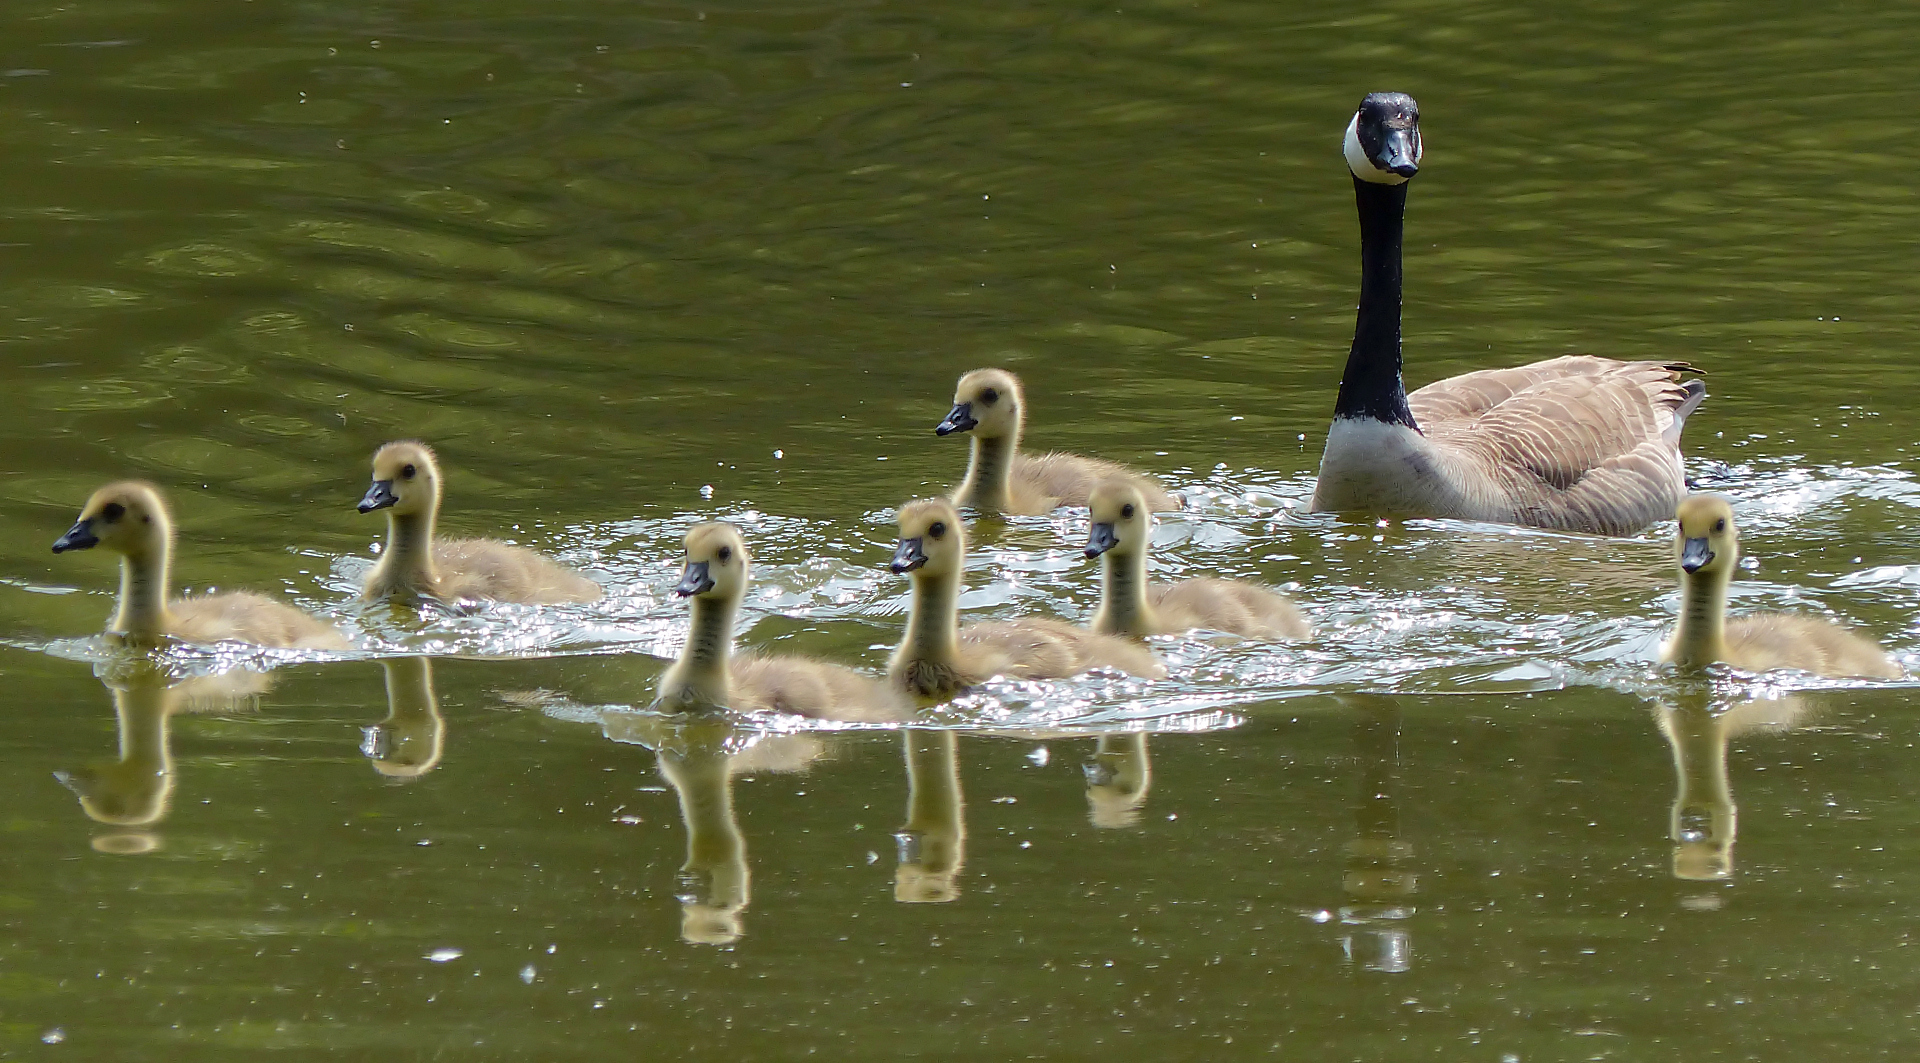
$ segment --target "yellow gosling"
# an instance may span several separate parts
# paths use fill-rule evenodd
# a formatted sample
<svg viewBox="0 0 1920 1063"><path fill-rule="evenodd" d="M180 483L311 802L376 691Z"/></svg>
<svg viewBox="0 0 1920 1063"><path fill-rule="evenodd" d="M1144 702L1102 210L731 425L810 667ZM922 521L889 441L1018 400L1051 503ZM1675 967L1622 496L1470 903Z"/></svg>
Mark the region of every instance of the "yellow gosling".
<svg viewBox="0 0 1920 1063"><path fill-rule="evenodd" d="M168 638L200 643L240 641L273 647L343 650L351 646L336 628L298 609L256 593L240 591L183 598L170 597L170 572L174 529L168 507L155 486L134 480L103 486L90 497L73 526L52 545L55 553L101 546L120 555L121 582L118 608L107 630L134 647L150 647Z"/></svg>
<svg viewBox="0 0 1920 1063"><path fill-rule="evenodd" d="M1149 477L1115 463L1062 452L1051 452L1035 457L1019 452L1025 414L1025 401L1021 381L1009 371L990 368L971 371L959 379L952 410L934 431L941 436L963 431L971 434L971 455L966 478L951 496L954 502L989 514L1040 515L1062 505L1084 505L1093 486L1104 479L1121 478L1137 487L1153 510L1178 510L1180 503Z"/></svg>
<svg viewBox="0 0 1920 1063"><path fill-rule="evenodd" d="M1901 671L1877 643L1830 621L1809 617L1774 613L1752 614L1729 620L1725 617L1729 585L1741 557L1731 504L1722 495L1701 494L1688 497L1679 505L1676 544L1681 572L1682 612L1672 638L1663 646L1662 661L1693 670L1719 661L1752 672L1792 668L1827 677L1899 678Z"/></svg>
<svg viewBox="0 0 1920 1063"><path fill-rule="evenodd" d="M435 528L442 495L442 476L432 449L417 441L397 441L382 446L373 457L373 483L357 507L362 514L386 509L389 529L385 553L366 578L361 598L368 600L390 599L412 603L424 599L448 602L464 599L482 599L528 604L586 603L602 597L602 588L590 579L534 551L489 539L435 540Z"/></svg>
<svg viewBox="0 0 1920 1063"><path fill-rule="evenodd" d="M1139 490L1124 480L1106 480L1094 488L1090 501L1090 532L1084 554L1103 559L1101 600L1089 627L1100 634L1139 636L1178 633L1200 627L1263 640L1308 638L1311 628L1292 603L1277 592L1252 583L1213 578L1193 578L1169 584L1147 582L1147 557L1151 542L1152 517Z"/></svg>
<svg viewBox="0 0 1920 1063"><path fill-rule="evenodd" d="M998 675L1030 679L1062 678L1100 667L1109 667L1147 678L1164 678L1165 669L1147 648L1129 640L1098 634L1059 621L1026 619L957 626L957 603L965 561L965 536L957 508L945 498L909 502L899 513L899 541L890 569L897 574L911 573L913 596L906 634L890 660L889 673L895 682L917 695L946 697Z"/></svg>
<svg viewBox="0 0 1920 1063"><path fill-rule="evenodd" d="M724 707L742 711L771 710L818 718L858 721L903 720L910 711L905 699L887 683L840 666L799 656L732 655L735 620L751 578L750 553L739 530L730 524L715 522L696 525L685 536L686 559L682 580L674 593L691 600L692 624L680 656L661 678L656 705L671 711Z"/></svg>

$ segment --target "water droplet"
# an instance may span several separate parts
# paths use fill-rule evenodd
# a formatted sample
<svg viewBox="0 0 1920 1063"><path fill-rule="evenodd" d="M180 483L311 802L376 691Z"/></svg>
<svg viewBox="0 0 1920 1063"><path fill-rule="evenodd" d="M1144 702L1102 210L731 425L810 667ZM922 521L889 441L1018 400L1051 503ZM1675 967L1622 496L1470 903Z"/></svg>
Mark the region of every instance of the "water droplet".
<svg viewBox="0 0 1920 1063"><path fill-rule="evenodd" d="M1050 755L1047 747L1043 745L1036 748L1027 755L1027 759L1036 766L1044 766L1049 763Z"/></svg>
<svg viewBox="0 0 1920 1063"><path fill-rule="evenodd" d="M425 958L432 962L439 963L449 962L462 956L464 950L454 947L443 947L426 954Z"/></svg>
<svg viewBox="0 0 1920 1063"><path fill-rule="evenodd" d="M521 969L519 973L520 980L525 984L529 985L533 983L537 975L536 967L532 964L528 964Z"/></svg>
<svg viewBox="0 0 1920 1063"><path fill-rule="evenodd" d="M55 1027L42 1034L41 1039L43 1043L50 1044L58 1044L64 1042L66 1035L63 1028Z"/></svg>

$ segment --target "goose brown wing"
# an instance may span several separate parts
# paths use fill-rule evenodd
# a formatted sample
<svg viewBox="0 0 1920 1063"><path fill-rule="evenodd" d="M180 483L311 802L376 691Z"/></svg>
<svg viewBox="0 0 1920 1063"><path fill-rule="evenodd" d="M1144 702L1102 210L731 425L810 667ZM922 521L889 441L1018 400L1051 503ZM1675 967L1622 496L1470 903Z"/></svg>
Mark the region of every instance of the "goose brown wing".
<svg viewBox="0 0 1920 1063"><path fill-rule="evenodd" d="M1541 526L1627 535L1670 515L1684 487L1677 444L1684 419L1705 395L1700 384L1679 379L1690 367L1684 363L1626 362L1589 356L1570 356L1509 369L1475 372L1433 383L1409 395L1409 404L1421 429L1435 445L1452 451L1486 473L1507 495L1519 520Z"/></svg>

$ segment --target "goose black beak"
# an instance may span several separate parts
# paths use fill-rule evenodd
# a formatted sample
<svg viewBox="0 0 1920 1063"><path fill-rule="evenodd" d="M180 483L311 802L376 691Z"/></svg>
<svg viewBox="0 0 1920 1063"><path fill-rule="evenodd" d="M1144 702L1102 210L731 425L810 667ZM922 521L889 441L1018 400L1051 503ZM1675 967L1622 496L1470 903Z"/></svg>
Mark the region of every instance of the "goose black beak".
<svg viewBox="0 0 1920 1063"><path fill-rule="evenodd" d="M393 489L393 480L374 480L365 495L358 505L358 511L363 514L394 505L399 500Z"/></svg>
<svg viewBox="0 0 1920 1063"><path fill-rule="evenodd" d="M957 403L946 417L935 427L936 435L943 436L953 433L969 431L976 427L978 422L971 414L971 403Z"/></svg>
<svg viewBox="0 0 1920 1063"><path fill-rule="evenodd" d="M1097 522L1091 525L1088 541L1085 547L1085 556L1090 559L1098 557L1119 544L1113 523L1107 522Z"/></svg>
<svg viewBox="0 0 1920 1063"><path fill-rule="evenodd" d="M895 574L902 574L922 567L928 559L922 548L923 540L919 537L901 539L888 568Z"/></svg>
<svg viewBox="0 0 1920 1063"><path fill-rule="evenodd" d="M678 596L685 597L697 595L712 590L715 584L709 575L709 562L689 562L685 568L682 579L673 592Z"/></svg>
<svg viewBox="0 0 1920 1063"><path fill-rule="evenodd" d="M78 520L71 528L53 543L52 549L55 554L71 550L87 549L97 545L99 540L92 530L92 518Z"/></svg>
<svg viewBox="0 0 1920 1063"><path fill-rule="evenodd" d="M1688 538L1683 541L1680 560L1681 568L1688 573L1693 573L1712 562L1715 556L1709 546L1709 540L1704 537L1699 538Z"/></svg>
<svg viewBox="0 0 1920 1063"><path fill-rule="evenodd" d="M1410 178L1418 172L1418 161L1420 157L1419 133L1417 128L1386 130L1379 151L1372 157L1377 167L1405 178Z"/></svg>

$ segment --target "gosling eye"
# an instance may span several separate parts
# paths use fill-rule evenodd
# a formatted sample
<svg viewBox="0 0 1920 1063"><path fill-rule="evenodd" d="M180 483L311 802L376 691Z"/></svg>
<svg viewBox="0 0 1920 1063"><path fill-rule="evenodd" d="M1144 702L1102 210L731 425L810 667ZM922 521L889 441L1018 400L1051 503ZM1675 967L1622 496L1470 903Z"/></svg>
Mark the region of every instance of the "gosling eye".
<svg viewBox="0 0 1920 1063"><path fill-rule="evenodd" d="M996 403L999 397L998 389L992 388L988 388L981 392L980 399L983 404L988 405L992 405Z"/></svg>
<svg viewBox="0 0 1920 1063"><path fill-rule="evenodd" d="M121 504L116 502L107 504L101 511L101 518L110 523L120 520L126 514L126 508Z"/></svg>
<svg viewBox="0 0 1920 1063"><path fill-rule="evenodd" d="M1726 520L1721 517L1714 526L1713 531L1717 533L1726 531Z"/></svg>
<svg viewBox="0 0 1920 1063"><path fill-rule="evenodd" d="M947 530L944 522L934 522L928 529L928 534L933 538L938 539L943 538Z"/></svg>
<svg viewBox="0 0 1920 1063"><path fill-rule="evenodd" d="M410 479L414 478L416 474L416 467L412 464L406 464L401 470L401 475L403 478Z"/></svg>
<svg viewBox="0 0 1920 1063"><path fill-rule="evenodd" d="M717 552L717 558L720 563L725 564L731 560L733 552L731 547L723 546Z"/></svg>
<svg viewBox="0 0 1920 1063"><path fill-rule="evenodd" d="M1123 519L1132 519L1135 514L1135 507L1131 504L1126 504L1122 506L1121 514Z"/></svg>

